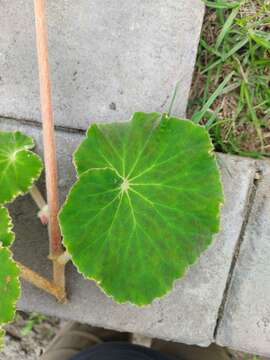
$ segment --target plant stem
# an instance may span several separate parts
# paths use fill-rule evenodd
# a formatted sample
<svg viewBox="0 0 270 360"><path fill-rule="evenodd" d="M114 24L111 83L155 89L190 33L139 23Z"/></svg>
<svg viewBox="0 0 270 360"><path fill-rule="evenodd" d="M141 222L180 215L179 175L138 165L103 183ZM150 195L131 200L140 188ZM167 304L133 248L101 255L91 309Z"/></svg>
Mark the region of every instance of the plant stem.
<svg viewBox="0 0 270 360"><path fill-rule="evenodd" d="M39 69L40 87L41 110L42 116L43 132L44 155L46 174L46 179L47 199L49 210L49 226L48 226L50 245L50 258L53 262L54 272L54 283L63 288L65 287L64 265L59 265L55 259L62 254L61 235L58 220L59 203L58 198L58 181L57 168L56 151L52 105L51 86L49 73L48 50L48 42L47 29L45 15L45 0L34 0L35 10L36 36L37 49Z"/></svg>
<svg viewBox="0 0 270 360"><path fill-rule="evenodd" d="M57 262L60 264L64 265L68 263L71 259L71 258L70 254L66 251L64 253L57 258Z"/></svg>
<svg viewBox="0 0 270 360"><path fill-rule="evenodd" d="M20 276L25 280L33 284L37 287L56 297L59 302L61 303L65 303L66 301L66 297L65 290L61 287L57 286L54 282L51 282L30 269L22 264L18 262L17 261L17 265L19 266L21 272Z"/></svg>
<svg viewBox="0 0 270 360"><path fill-rule="evenodd" d="M47 205L45 200L36 185L33 185L29 192L31 196L40 210L41 210Z"/></svg>
<svg viewBox="0 0 270 360"><path fill-rule="evenodd" d="M33 185L29 192L31 196L40 210L38 213L38 217L39 217L43 225L47 225L49 221L49 215L48 206L46 202L36 185Z"/></svg>

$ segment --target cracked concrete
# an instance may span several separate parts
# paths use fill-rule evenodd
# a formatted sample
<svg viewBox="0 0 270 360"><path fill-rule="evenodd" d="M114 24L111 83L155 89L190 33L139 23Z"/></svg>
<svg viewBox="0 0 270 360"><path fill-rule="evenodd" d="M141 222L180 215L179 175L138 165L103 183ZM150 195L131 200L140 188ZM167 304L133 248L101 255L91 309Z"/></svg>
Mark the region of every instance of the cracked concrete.
<svg viewBox="0 0 270 360"><path fill-rule="evenodd" d="M258 167L261 172L261 178L257 184L257 190L254 198L254 202L248 220L237 260L228 291L227 301L225 305L223 317L222 316L216 336L217 343L224 346L229 346L236 349L265 356L270 356L270 264L269 260L270 256L270 224L269 220L270 206L270 198L269 194L270 184L270 162L266 160L263 162L259 162Z"/></svg>
<svg viewBox="0 0 270 360"><path fill-rule="evenodd" d="M219 330L220 324L223 318L224 314L224 310L227 304L232 279L234 272L238 259L242 243L244 240L245 235L250 216L254 203L258 186L258 183L261 176L261 173L255 162L254 164L256 171L255 170L253 181L250 185L249 191L248 198L246 205L245 215L236 245L229 272L227 278L226 286L225 287L221 304L219 310L215 329L214 334L215 339Z"/></svg>

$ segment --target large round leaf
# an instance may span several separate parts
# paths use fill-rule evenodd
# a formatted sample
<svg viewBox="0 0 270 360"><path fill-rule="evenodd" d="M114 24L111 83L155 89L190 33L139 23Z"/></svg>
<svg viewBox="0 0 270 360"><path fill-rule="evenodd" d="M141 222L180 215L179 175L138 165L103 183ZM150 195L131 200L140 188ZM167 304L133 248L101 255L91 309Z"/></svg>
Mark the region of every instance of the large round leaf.
<svg viewBox="0 0 270 360"><path fill-rule="evenodd" d="M7 209L3 207L0 206L0 246L1 244L4 246L8 246L13 242L14 238L14 234L12 231L13 226Z"/></svg>
<svg viewBox="0 0 270 360"><path fill-rule="evenodd" d="M1 343L1 335L3 335L3 331L1 328L1 324L4 324L13 320L15 313L15 304L18 299L20 295L20 285L18 275L19 277L19 270L16 264L12 258L10 250L6 248L0 246L0 345Z"/></svg>
<svg viewBox="0 0 270 360"><path fill-rule="evenodd" d="M98 125L92 125L88 131L87 137L80 146L75 155L75 162L79 178L72 189L60 215L60 221L65 245L79 271L88 278L95 279L105 292L120 303L128 301L140 305L148 304L155 298L163 295L171 289L174 281L184 275L187 269L211 243L213 234L218 232L220 207L223 197L219 173L209 137L205 129L186 120L181 120L156 113L148 114L136 113L130 122Z"/></svg>
<svg viewBox="0 0 270 360"><path fill-rule="evenodd" d="M12 200L17 196L26 192L31 187L33 183L40 175L42 168L42 164L40 158L30 150L34 147L34 143L31 137L25 135L19 132L4 132L0 131L0 204L6 203Z"/></svg>

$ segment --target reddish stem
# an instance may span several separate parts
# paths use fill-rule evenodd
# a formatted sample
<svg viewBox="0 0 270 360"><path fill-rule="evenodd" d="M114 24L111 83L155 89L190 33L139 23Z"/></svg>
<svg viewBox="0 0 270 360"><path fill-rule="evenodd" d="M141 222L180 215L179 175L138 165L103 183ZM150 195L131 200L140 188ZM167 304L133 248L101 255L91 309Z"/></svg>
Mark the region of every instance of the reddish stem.
<svg viewBox="0 0 270 360"><path fill-rule="evenodd" d="M39 66L40 88L41 110L42 114L44 151L46 174L47 200L49 207L50 230L51 244L51 255L58 255L61 251L61 239L59 225L57 219L57 215L59 210L58 203L57 171L55 138L54 133L54 125L52 108L51 87L49 71L48 54L48 45L46 24L45 17L45 0L35 0L36 28L36 34L38 57Z"/></svg>
<svg viewBox="0 0 270 360"><path fill-rule="evenodd" d="M64 286L63 281L63 269L59 272L59 265L54 260L62 253L61 236L58 220L59 203L58 198L58 182L57 167L56 152L52 103L51 89L50 74L48 56L48 40L45 13L45 0L34 0L35 10L36 36L39 69L40 87L41 110L42 116L43 132L44 155L46 174L46 179L47 199L49 210L49 228L50 250L50 257L54 262L54 280L56 284Z"/></svg>

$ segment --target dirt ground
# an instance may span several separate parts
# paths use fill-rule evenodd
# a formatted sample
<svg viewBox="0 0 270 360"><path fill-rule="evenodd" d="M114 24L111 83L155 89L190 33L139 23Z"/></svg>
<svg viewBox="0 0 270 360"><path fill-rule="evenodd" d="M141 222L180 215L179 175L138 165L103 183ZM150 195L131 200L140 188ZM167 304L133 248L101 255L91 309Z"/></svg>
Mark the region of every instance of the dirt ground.
<svg viewBox="0 0 270 360"><path fill-rule="evenodd" d="M2 352L0 350L0 360L37 360L48 344L62 325L60 320L55 318L45 317L36 314L32 315L28 315L20 312L17 313L15 321L11 324L5 326L6 331L5 342Z"/></svg>

